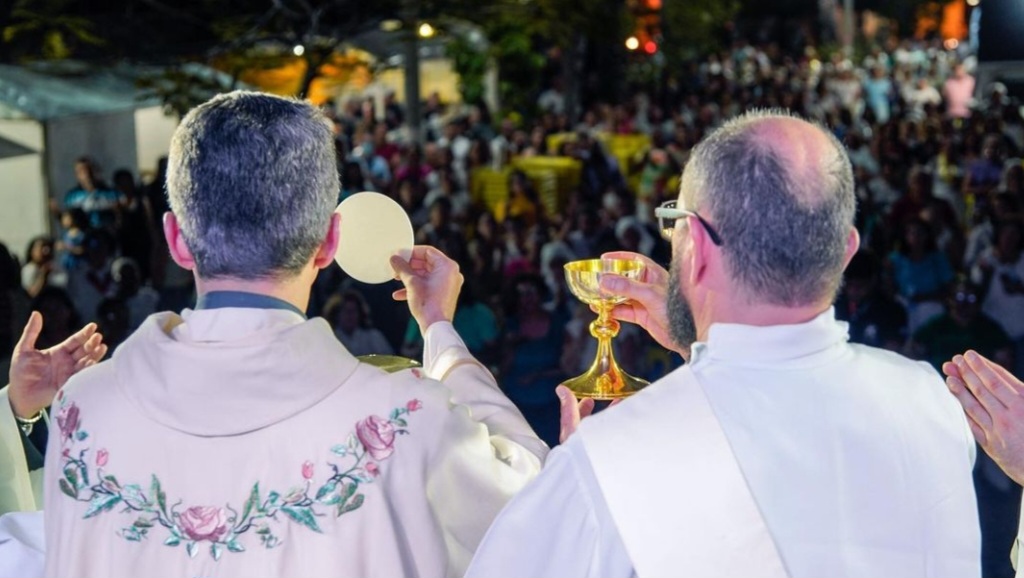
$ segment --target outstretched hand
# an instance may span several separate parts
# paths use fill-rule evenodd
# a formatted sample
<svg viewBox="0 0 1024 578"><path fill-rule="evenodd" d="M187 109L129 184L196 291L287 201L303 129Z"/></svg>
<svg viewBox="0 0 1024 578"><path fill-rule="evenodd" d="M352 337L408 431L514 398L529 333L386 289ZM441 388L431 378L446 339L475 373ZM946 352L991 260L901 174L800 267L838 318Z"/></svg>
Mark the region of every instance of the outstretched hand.
<svg viewBox="0 0 1024 578"><path fill-rule="evenodd" d="M616 275L604 275L601 280L601 288L607 292L626 297L630 300L614 307L610 315L617 320L637 324L647 331L655 341L665 348L683 355L684 353L673 341L670 335L667 307L669 272L649 258L640 254L626 251L603 253L602 258L629 259L642 261L646 266L639 279L635 280Z"/></svg>
<svg viewBox="0 0 1024 578"><path fill-rule="evenodd" d="M969 351L963 355L958 355L943 365L943 371L947 376L947 385L963 407L973 434L978 443L1009 477L1019 484L1024 484L1024 384L1003 367L973 351Z"/></svg>
<svg viewBox="0 0 1024 578"><path fill-rule="evenodd" d="M107 347L102 341L102 335L98 333L96 324L90 323L61 343L46 350L37 350L35 345L43 326L43 319L40 313L33 311L14 350L9 376L10 380L9 398L12 409L16 416L27 419L35 415L50 404L58 391L70 377L79 371L100 361L106 355Z"/></svg>
<svg viewBox="0 0 1024 578"><path fill-rule="evenodd" d="M433 322L453 320L459 293L464 280L457 263L432 246L418 245L413 248L412 255L408 261L397 255L391 257L391 266L405 287L394 292L393 299L408 302L411 313L416 320L423 334Z"/></svg>
<svg viewBox="0 0 1024 578"><path fill-rule="evenodd" d="M567 386L559 385L555 390L560 402L560 431L559 442L564 443L577 429L582 419L590 416L593 412L595 405L595 399L587 398L579 401L571 390ZM609 407L616 405L624 400L620 398L612 402Z"/></svg>

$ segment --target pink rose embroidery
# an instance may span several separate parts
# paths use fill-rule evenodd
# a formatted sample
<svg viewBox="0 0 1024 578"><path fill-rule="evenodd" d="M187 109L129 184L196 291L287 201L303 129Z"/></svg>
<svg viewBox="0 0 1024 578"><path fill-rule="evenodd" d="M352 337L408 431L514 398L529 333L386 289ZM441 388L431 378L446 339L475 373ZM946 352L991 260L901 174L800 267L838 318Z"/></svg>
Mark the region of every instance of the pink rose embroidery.
<svg viewBox="0 0 1024 578"><path fill-rule="evenodd" d="M304 479L309 480L313 477L314 473L314 464L310 461L305 461L302 466L302 475Z"/></svg>
<svg viewBox="0 0 1024 578"><path fill-rule="evenodd" d="M97 452L96 459L96 463L98 467L103 467L107 465L109 455L107 450L101 449Z"/></svg>
<svg viewBox="0 0 1024 578"><path fill-rule="evenodd" d="M64 440L70 440L73 436L79 425L79 409L76 404L72 404L62 407L57 417L58 425Z"/></svg>
<svg viewBox="0 0 1024 578"><path fill-rule="evenodd" d="M407 411L412 412L416 411L422 408L422 403L419 399L415 399L408 401L406 407Z"/></svg>
<svg viewBox="0 0 1024 578"><path fill-rule="evenodd" d="M389 457L394 451L395 430L392 424L386 419L374 415L370 416L356 424L356 435L363 446L373 459L383 460Z"/></svg>
<svg viewBox="0 0 1024 578"><path fill-rule="evenodd" d="M375 477L379 476L380 470L378 464L372 462L366 463L365 469L369 474Z"/></svg>
<svg viewBox="0 0 1024 578"><path fill-rule="evenodd" d="M228 515L222 508L207 506L194 506L186 510L178 519L179 526L185 535L193 541L206 541L217 542L228 531Z"/></svg>

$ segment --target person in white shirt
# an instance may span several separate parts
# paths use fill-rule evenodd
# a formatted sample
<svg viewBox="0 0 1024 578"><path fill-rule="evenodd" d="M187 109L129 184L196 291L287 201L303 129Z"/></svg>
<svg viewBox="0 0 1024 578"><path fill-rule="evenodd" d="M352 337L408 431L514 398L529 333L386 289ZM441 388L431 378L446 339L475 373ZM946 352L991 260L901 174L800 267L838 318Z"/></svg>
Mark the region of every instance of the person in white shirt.
<svg viewBox="0 0 1024 578"><path fill-rule="evenodd" d="M1006 369L972 350L955 357L943 366L947 385L961 404L968 418L973 435L982 448L1010 478L1018 484L1024 485L1024 383ZM1024 578L1024 560L1021 556L1021 546L1024 541L1024 507L1022 507L1022 517L1011 555L1017 578Z"/></svg>
<svg viewBox="0 0 1024 578"><path fill-rule="evenodd" d="M671 273L636 254L616 253L646 261L644 279L605 278L602 289L632 299L614 310L615 318L644 326L658 342L688 358L688 363L622 403L584 421L568 441L551 453L542 474L511 501L487 532L467 576L807 576L979 576L981 540L971 475L974 445L964 416L933 368L884 350L848 343L847 326L836 321L832 305L844 268L858 247L851 166L841 144L827 130L778 112L753 112L728 122L696 147L683 174L679 199L656 213L673 246Z"/></svg>

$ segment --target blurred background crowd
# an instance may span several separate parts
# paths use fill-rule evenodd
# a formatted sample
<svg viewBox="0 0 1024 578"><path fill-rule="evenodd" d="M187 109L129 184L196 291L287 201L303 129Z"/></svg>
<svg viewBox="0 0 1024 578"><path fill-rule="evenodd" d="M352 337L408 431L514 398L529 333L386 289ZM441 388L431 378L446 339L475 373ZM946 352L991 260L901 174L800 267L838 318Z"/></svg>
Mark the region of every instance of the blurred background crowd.
<svg viewBox="0 0 1024 578"><path fill-rule="evenodd" d="M670 253L653 217L654 207L677 196L679 175L695 142L725 120L752 108L784 108L827 125L848 148L855 175L862 248L851 264L835 306L838 316L850 323L850 340L897 351L936 365L971 347L1024 375L1024 123L1019 105L1002 85L976 87L970 64L938 44L906 41L872 49L863 59L823 58L810 51L790 55L773 46L736 42L730 49L693 61L670 91L637 93L624 102L587 102L579 124L570 124L557 74L536 95L536 115L495 117L482 105L449 105L434 94L421 104L426 137L422 146L408 140L406 108L394 99L353 98L323 111L335 126L341 201L358 191L376 191L392 197L408 211L419 243L434 245L459 262L466 279L454 325L470 349L498 375L498 382L549 444L558 443L558 404L553 387L591 364L596 345L587 328L595 316L567 292L562 265L613 250L637 251L668 267ZM45 321L39 347L57 344L85 322L96 321L112 351L152 312L194 304L192 277L169 260L161 229L161 215L169 209L163 192L164 166L146 183L124 168L107 173L83 152L75 166L76 184L51 209L59 234L0 251L0 352L7 359L30 309L42 311ZM391 300L394 284L364 285L331 266L318 277L308 315L324 317L352 353L420 356L423 341L405 306ZM619 361L630 373L654 380L681 363L634 326L624 325L615 343ZM1020 489L982 459L977 476L984 525L1012 528Z"/></svg>
<svg viewBox="0 0 1024 578"><path fill-rule="evenodd" d="M562 265L617 249L636 251L668 266L669 246L658 230L652 209L678 195L679 176L692 146L722 121L752 108L782 108L826 124L847 146L855 172L862 251L855 257L836 303L837 314L851 323L851 340L898 351L936 365L971 346L1024 374L1024 241L1022 235L1024 120L1002 85L977 88L967 66L941 47L905 41L889 51L877 48L860 62L781 54L775 47L737 43L732 49L692 63L676 92L658 99L640 92L624 103L590 102L577 126L568 122L557 76L538 97L536 117L494 118L483 105L450 107L433 95L422 105L426 144L413 146L406 138L404 106L389 96L379 112L371 99L354 98L323 111L335 126L341 201L357 191L376 191L392 197L408 211L419 243L434 245L459 262L467 280L455 325L472 350L499 374L506 391L530 415L544 416L558 409L552 386L589 365L594 345L587 328L594 315L567 292ZM41 345L58 342L83 322L98 321L112 350L153 311L189 307L195 302L192 279L168 259L160 219L167 209L161 165L147 184L123 168L106 175L84 151L74 166L77 183L51 209L60 234L3 251L3 299L0 344L8 354L30 309L43 311L46 323ZM403 305L391 302L392 285L368 286L348 278L334 266L319 277L308 315L323 315L353 354L396 354L417 358L423 342ZM680 363L634 327L624 326L616 344L622 364L641 377L656 378ZM552 420L538 416L539 429L555 434Z"/></svg>

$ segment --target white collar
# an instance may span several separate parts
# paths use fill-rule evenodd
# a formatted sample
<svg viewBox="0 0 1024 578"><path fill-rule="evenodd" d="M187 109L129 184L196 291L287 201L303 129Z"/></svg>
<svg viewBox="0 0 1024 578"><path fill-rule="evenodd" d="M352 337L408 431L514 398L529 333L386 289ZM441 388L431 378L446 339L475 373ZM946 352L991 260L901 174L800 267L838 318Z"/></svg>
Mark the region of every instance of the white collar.
<svg viewBox="0 0 1024 578"><path fill-rule="evenodd" d="M736 365L753 366L769 365L776 367L781 363L803 366L817 365L832 357L829 352L837 352L848 340L848 324L836 320L834 308L830 308L805 324L757 326L739 324L717 323L710 326L707 342L695 342L691 349L691 364L714 361L721 361Z"/></svg>

